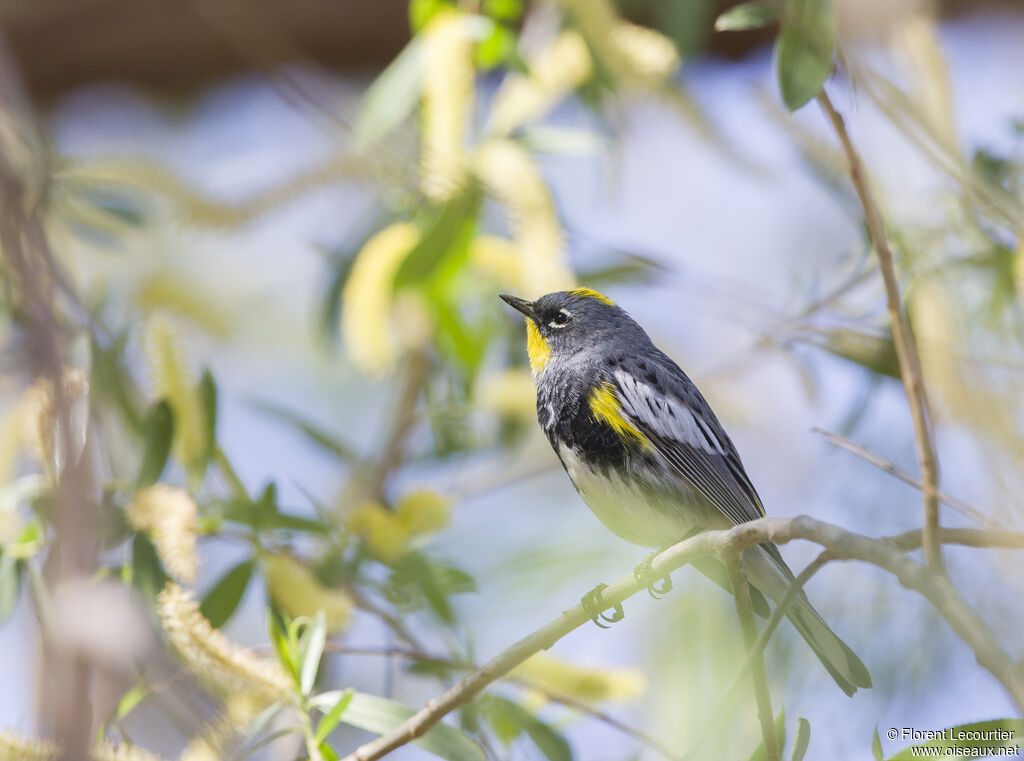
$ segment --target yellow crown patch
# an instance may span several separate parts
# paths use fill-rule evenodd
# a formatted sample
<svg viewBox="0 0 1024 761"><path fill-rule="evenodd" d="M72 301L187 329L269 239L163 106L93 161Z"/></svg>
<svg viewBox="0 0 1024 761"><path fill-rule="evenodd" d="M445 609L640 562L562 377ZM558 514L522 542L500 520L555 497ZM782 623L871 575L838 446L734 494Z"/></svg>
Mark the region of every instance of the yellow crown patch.
<svg viewBox="0 0 1024 761"><path fill-rule="evenodd" d="M614 302L606 296L590 288L580 287L567 292L575 296L592 298L608 305L614 305Z"/></svg>

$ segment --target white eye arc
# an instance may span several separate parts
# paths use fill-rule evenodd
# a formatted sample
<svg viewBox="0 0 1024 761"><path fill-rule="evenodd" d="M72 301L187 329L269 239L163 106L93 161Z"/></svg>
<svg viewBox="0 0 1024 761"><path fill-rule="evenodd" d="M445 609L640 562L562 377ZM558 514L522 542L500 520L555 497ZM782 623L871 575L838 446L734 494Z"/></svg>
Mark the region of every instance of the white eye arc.
<svg viewBox="0 0 1024 761"><path fill-rule="evenodd" d="M550 327L558 329L563 328L568 324L572 316L571 312L565 309L561 309L548 324Z"/></svg>

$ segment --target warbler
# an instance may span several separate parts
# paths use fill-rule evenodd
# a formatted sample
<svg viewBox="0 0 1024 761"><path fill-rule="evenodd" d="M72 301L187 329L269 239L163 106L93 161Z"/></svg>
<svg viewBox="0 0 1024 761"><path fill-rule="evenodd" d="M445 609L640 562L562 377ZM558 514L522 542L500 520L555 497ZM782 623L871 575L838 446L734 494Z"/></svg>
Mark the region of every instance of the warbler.
<svg viewBox="0 0 1024 761"><path fill-rule="evenodd" d="M672 359L656 348L642 327L610 299L593 290L580 288L547 294L533 302L505 294L499 297L526 317L528 356L537 391L537 412L539 423L580 496L607 527L631 543L661 549L702 531L726 528L765 516L763 505L729 437L696 386ZM801 591L789 605L786 615L846 695L871 686L870 674L858 656L831 630ZM762 544L744 551L741 563L747 577L755 610L764 617L770 612L765 595L777 603L795 578L774 544ZM699 570L730 592L727 570L717 559L708 556L693 563Z"/></svg>

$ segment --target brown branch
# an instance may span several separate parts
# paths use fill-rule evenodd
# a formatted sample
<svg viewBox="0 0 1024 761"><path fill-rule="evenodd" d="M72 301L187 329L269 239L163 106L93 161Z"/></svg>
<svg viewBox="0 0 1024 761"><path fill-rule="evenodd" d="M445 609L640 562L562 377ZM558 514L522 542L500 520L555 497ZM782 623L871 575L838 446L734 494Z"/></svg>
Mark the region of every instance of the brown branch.
<svg viewBox="0 0 1024 761"><path fill-rule="evenodd" d="M550 701L588 715L626 735L636 739L670 760L675 759L675 754L666 746L644 732L621 721L586 702L561 693L555 692L527 680L512 676L505 676L503 680L521 687L537 691ZM408 648L394 647L356 647L328 641L323 648L325 652L353 655L380 656L385 657L396 656L425 662L463 671L472 671L477 668L474 664L455 660L450 658L434 656ZM260 649L271 650L269 645Z"/></svg>
<svg viewBox="0 0 1024 761"><path fill-rule="evenodd" d="M728 559L727 565L735 604L746 646L750 654L752 680L757 704L758 717L761 727L766 757L767 761L780 761L780 751L774 725L774 716L763 656L761 651L755 647L758 637L757 627L754 617L748 581L741 565L739 553Z"/></svg>
<svg viewBox="0 0 1024 761"><path fill-rule="evenodd" d="M849 452L886 472L899 480L920 490L923 489L921 482L889 460L843 436L815 427L811 431L822 436L835 446ZM1005 526L963 501L940 491L936 494L939 501L980 525L993 530L1004 530Z"/></svg>
<svg viewBox="0 0 1024 761"><path fill-rule="evenodd" d="M826 92L823 88L817 98L838 137L849 164L849 173L864 212L868 233L877 256L886 291L888 314L901 377L911 413L921 477L924 507L924 553L930 567L935 570L942 570L942 561L940 546L935 537L939 526L938 496L939 480L938 462L929 415L927 397L920 360L903 310L893 255L886 236L883 222L862 161L852 142L842 117L835 109Z"/></svg>
<svg viewBox="0 0 1024 761"><path fill-rule="evenodd" d="M809 540L827 548L830 559L864 561L883 568L896 576L902 585L917 592L929 600L965 643L972 648L978 663L996 678L1024 712L1024 678L971 607L961 598L948 578L915 561L899 550L892 540L871 538L804 516L790 519L759 519L722 531L708 531L679 543L659 553L651 563L651 577L660 578L687 563L706 555L734 553L763 542L783 544L795 539ZM344 761L374 761L421 736L450 712L469 702L487 686L536 653L547 648L590 620L590 614L577 604L549 623L520 640L440 695L427 702L426 706L390 732L361 746L346 757ZM606 609L621 603L647 586L632 573L597 594L596 606ZM993 546L1005 546L1006 534L992 535ZM975 532L968 535L978 540L988 532ZM937 532L933 538L941 542L944 532ZM1024 541L1024 535L1017 534L1017 541ZM968 536L953 532L959 539Z"/></svg>

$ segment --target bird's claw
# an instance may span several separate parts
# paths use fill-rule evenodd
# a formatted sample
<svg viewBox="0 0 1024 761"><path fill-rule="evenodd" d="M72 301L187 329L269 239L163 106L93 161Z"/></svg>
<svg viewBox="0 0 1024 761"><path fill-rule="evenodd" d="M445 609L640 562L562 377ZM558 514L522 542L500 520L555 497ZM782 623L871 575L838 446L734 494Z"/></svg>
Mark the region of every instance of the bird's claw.
<svg viewBox="0 0 1024 761"><path fill-rule="evenodd" d="M590 615L591 619L599 628L611 628L602 622L603 620L609 624L623 620L624 616L624 612L621 603L617 603L612 607L612 611L610 615L606 615L603 609L599 609L598 597L603 589L607 588L607 585L602 583L598 585L584 596L581 600L581 605L585 611Z"/></svg>
<svg viewBox="0 0 1024 761"><path fill-rule="evenodd" d="M641 582L646 583L648 592L653 599L659 599L672 590L673 586L670 575L666 575L663 579L659 579L651 580L653 559L659 552L653 552L647 556L634 570L634 574L637 580Z"/></svg>

